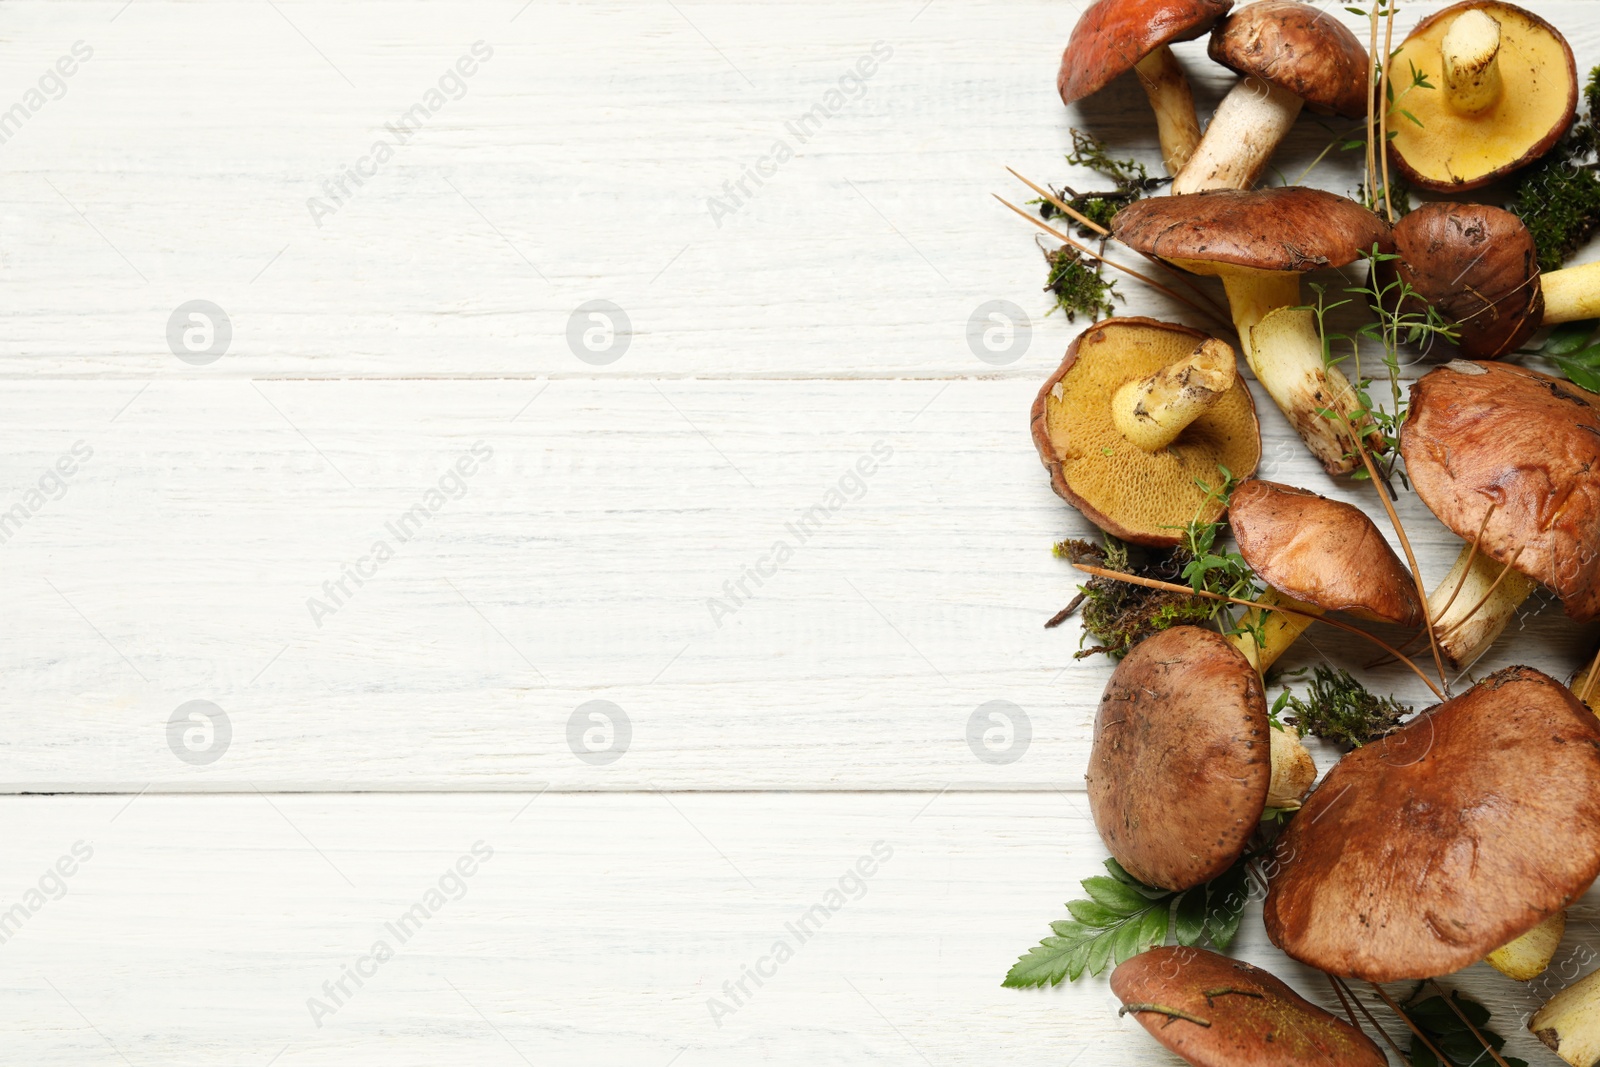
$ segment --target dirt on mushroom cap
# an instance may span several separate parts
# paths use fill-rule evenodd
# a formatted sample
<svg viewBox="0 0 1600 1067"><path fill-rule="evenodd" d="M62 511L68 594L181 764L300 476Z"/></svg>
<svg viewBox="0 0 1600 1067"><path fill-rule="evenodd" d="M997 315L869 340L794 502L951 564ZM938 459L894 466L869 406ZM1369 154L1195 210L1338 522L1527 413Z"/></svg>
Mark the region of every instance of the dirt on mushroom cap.
<svg viewBox="0 0 1600 1067"><path fill-rule="evenodd" d="M1293 93L1315 111L1354 117L1364 116L1367 108L1368 53L1354 33L1319 8L1298 0L1257 0L1232 15L1213 32L1208 51L1211 59L1246 77L1253 76Z"/></svg>
<svg viewBox="0 0 1600 1067"><path fill-rule="evenodd" d="M1058 87L1063 103L1070 104L1099 90L1116 77L1129 70L1148 53L1164 45L1201 36L1231 8L1233 0L1098 0L1077 22L1065 50L1058 76Z"/></svg>
<svg viewBox="0 0 1600 1067"><path fill-rule="evenodd" d="M1270 939L1292 957L1333 974L1379 982L1430 977L1457 971L1521 935L1581 895L1600 873L1600 722L1562 684L1528 667L1510 667L1491 676L1466 693L1419 716L1390 736L1349 754L1327 775L1275 846L1277 865L1263 915Z"/></svg>

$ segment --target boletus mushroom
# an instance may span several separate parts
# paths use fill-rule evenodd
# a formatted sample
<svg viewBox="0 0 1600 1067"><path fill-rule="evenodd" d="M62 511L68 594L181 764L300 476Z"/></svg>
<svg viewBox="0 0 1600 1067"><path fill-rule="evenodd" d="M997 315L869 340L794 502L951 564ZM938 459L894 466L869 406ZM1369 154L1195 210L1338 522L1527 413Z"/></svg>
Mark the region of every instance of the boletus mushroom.
<svg viewBox="0 0 1600 1067"><path fill-rule="evenodd" d="M1383 740L1354 750L1330 771L1277 842L1277 864L1263 913L1269 938L1291 957L1333 974L1381 982L1437 976L1463 968L1534 928L1580 896L1600 873L1600 722L1559 682L1529 667L1511 667L1490 676L1472 689L1417 716Z"/></svg>
<svg viewBox="0 0 1600 1067"><path fill-rule="evenodd" d="M1157 1041L1195 1067L1261 1067L1284 1064L1316 1064L1328 1067L1386 1067L1388 1061L1380 1049L1359 1030L1306 1000L1270 972L1208 950L1159 946L1124 961L1111 973L1110 988L1122 1002L1121 1014L1132 1014Z"/></svg>
<svg viewBox="0 0 1600 1067"><path fill-rule="evenodd" d="M1482 186L1539 158L1554 146L1570 125L1576 109L1578 90L1576 66L1570 47L1556 28L1529 11L1499 0L1464 0L1422 20L1391 61L1391 70L1405 72L1414 68L1436 87L1407 93L1387 119L1392 160L1414 185L1432 191L1464 191ZM1397 96L1407 89L1404 83L1394 86Z"/></svg>
<svg viewBox="0 0 1600 1067"><path fill-rule="evenodd" d="M1232 347L1187 327L1129 316L1096 323L1073 341L1061 365L1040 390L1031 411L1032 436L1056 492L1103 530L1131 543L1167 547L1178 545L1189 521L1216 522L1225 505L1197 484L1221 485L1223 468L1236 477L1255 471L1260 455L1259 427L1249 389L1237 373Z"/></svg>
<svg viewBox="0 0 1600 1067"><path fill-rule="evenodd" d="M1533 1017L1529 1024L1530 1031L1572 1067L1595 1067L1600 1064L1600 969L1554 995Z"/></svg>
<svg viewBox="0 0 1600 1067"><path fill-rule="evenodd" d="M1144 198L1124 208L1113 218L1113 236L1135 251L1159 256L1193 273L1218 276L1222 280L1245 357L1253 372L1312 452L1330 473L1348 473L1360 463L1347 420L1361 408L1358 396L1338 367L1327 365L1313 312L1301 309L1300 276L1308 271L1347 265L1367 251L1391 249L1390 226L1353 200L1308 187L1280 187L1253 191L1217 190L1187 195Z"/></svg>
<svg viewBox="0 0 1600 1067"><path fill-rule="evenodd" d="M1064 51L1057 81L1062 102L1069 105L1098 91L1129 69L1135 72L1155 114L1164 163L1170 174L1178 175L1201 138L1192 92L1185 72L1170 49L1170 44L1202 37L1231 7L1233 0L1098 0L1079 19Z"/></svg>
<svg viewBox="0 0 1600 1067"><path fill-rule="evenodd" d="M1293 786L1273 781L1272 736L1261 677L1248 660L1213 630L1178 625L1143 641L1119 663L1105 689L1097 713L1086 789L1094 822L1109 851L1130 874L1149 885L1174 890L1190 888L1222 875L1242 855L1273 795L1297 804L1310 781ZM1294 773L1297 760L1284 760L1283 771Z"/></svg>
<svg viewBox="0 0 1600 1067"><path fill-rule="evenodd" d="M1429 605L1440 650L1456 668L1466 668L1492 644L1525 599L1542 583L1559 595L1569 616L1583 622L1600 615L1600 401L1574 384L1519 366L1454 360L1433 370L1412 385L1409 411L1400 432L1400 447L1414 490L1436 517L1466 542L1452 571L1430 596Z"/></svg>
<svg viewBox="0 0 1600 1067"><path fill-rule="evenodd" d="M1304 106L1323 114L1363 117L1367 111L1368 53L1354 33L1319 8L1299 0L1260 0L1234 12L1213 31L1208 50L1211 58L1237 72L1242 79L1223 99L1184 169L1174 178L1172 193L1181 194L1213 189L1244 189L1253 187Z"/></svg>

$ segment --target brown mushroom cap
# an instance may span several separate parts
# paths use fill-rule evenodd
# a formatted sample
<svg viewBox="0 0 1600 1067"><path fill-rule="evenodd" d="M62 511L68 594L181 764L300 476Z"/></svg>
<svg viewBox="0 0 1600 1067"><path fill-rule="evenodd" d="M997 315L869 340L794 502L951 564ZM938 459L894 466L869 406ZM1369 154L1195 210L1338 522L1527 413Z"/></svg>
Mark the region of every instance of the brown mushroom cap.
<svg viewBox="0 0 1600 1067"><path fill-rule="evenodd" d="M1252 480L1237 487L1230 498L1229 521L1242 557L1265 583L1297 600L1371 620L1414 626L1422 624L1424 614L1411 576L1370 518L1356 507L1301 489L1264 480Z"/></svg>
<svg viewBox="0 0 1600 1067"><path fill-rule="evenodd" d="M1411 211L1395 225L1393 233L1398 260L1393 261L1399 277L1458 328L1457 348L1470 359L1495 359L1518 348L1539 326L1544 311L1537 252L1531 233L1521 219L1507 211L1491 206L1435 201Z"/></svg>
<svg viewBox="0 0 1600 1067"><path fill-rule="evenodd" d="M1413 65L1437 88L1410 93L1400 106L1416 117L1416 122L1397 112L1389 116L1391 158L1406 178L1421 189L1456 192L1477 188L1546 154L1567 130L1575 113L1578 95L1577 71L1572 51L1561 33L1540 17L1515 5L1494 0L1464 0L1422 19L1392 60L1392 70L1409 72ZM1500 24L1502 39L1498 62L1503 89L1497 102L1479 114L1464 114L1451 107L1444 92L1440 43L1457 17L1469 9L1481 10Z"/></svg>
<svg viewBox="0 0 1600 1067"><path fill-rule="evenodd" d="M1330 973L1380 982L1431 977L1459 970L1528 931L1581 895L1600 873L1600 722L1559 682L1529 667L1510 667L1414 719L1382 741L1354 750L1333 768L1280 838L1264 916L1269 938L1291 956Z"/></svg>
<svg viewBox="0 0 1600 1067"><path fill-rule="evenodd" d="M1107 684L1097 714L1086 789L1094 821L1108 849L1129 873L1149 885L1180 891L1223 874L1244 850L1264 811L1271 774L1268 714L1260 676L1245 657L1214 631L1178 625L1143 641L1121 661Z"/></svg>
<svg viewBox="0 0 1600 1067"><path fill-rule="evenodd" d="M1549 587L1562 598L1568 616L1583 622L1600 615L1600 400L1573 384L1517 365L1455 361L1433 370L1411 386L1410 411L1401 429L1400 446L1414 490L1432 512L1462 539L1472 542L1492 505L1478 551Z"/></svg>
<svg viewBox="0 0 1600 1067"><path fill-rule="evenodd" d="M1355 117L1367 114L1368 53L1356 35L1320 8L1295 0L1258 0L1234 13L1213 31L1208 50L1212 59L1247 77L1255 77L1301 97L1312 110Z"/></svg>
<svg viewBox="0 0 1600 1067"><path fill-rule="evenodd" d="M1190 328L1143 318L1110 319L1093 325L1073 341L1060 368L1044 384L1031 410L1032 436L1056 492L1102 529L1124 540L1156 547L1179 544L1184 526L1193 520L1216 521L1224 508L1196 485L1196 478L1217 486L1223 481L1219 465L1238 478L1256 470L1260 455L1259 426L1249 388L1241 378L1168 447L1149 453L1126 441L1113 422L1110 399L1120 385L1186 358L1206 335Z"/></svg>
<svg viewBox="0 0 1600 1067"><path fill-rule="evenodd" d="M1157 1041L1196 1067L1275 1067L1286 1064L1318 1064L1327 1067L1387 1067L1388 1059L1365 1034L1308 1001L1267 971L1204 949L1157 947L1128 959L1114 970L1109 981L1113 992L1125 1005L1158 1004L1205 1020L1209 1027L1154 1012L1130 1011Z"/></svg>
<svg viewBox="0 0 1600 1067"><path fill-rule="evenodd" d="M1064 105L1091 95L1131 68L1149 53L1167 44L1194 39L1206 33L1231 7L1234 0L1099 0L1078 20L1063 54L1057 85Z"/></svg>
<svg viewBox="0 0 1600 1067"><path fill-rule="evenodd" d="M1264 271L1298 273L1348 264L1376 245L1384 252L1393 247L1390 227L1384 220L1353 200L1311 187L1291 186L1252 190L1214 190L1184 195L1143 198L1120 210L1112 221L1114 237L1134 250L1173 260L1213 263Z"/></svg>

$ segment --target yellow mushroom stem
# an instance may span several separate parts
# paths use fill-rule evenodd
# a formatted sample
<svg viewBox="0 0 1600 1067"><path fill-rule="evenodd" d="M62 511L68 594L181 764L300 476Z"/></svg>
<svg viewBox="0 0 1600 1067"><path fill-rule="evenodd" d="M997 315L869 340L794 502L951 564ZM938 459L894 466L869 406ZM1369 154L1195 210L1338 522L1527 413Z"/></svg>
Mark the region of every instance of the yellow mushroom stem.
<svg viewBox="0 0 1600 1067"><path fill-rule="evenodd" d="M1501 28L1499 22L1480 9L1469 9L1457 17L1446 31L1440 42L1441 63L1446 101L1458 112L1467 115L1480 114L1497 103L1503 91L1498 59L1501 46Z"/></svg>
<svg viewBox="0 0 1600 1067"><path fill-rule="evenodd" d="M1440 651L1454 670L1465 669L1478 659L1505 629L1518 609L1537 587L1537 583L1516 570L1496 561L1466 545L1462 550L1452 570L1429 597L1429 613L1433 620Z"/></svg>
<svg viewBox="0 0 1600 1067"><path fill-rule="evenodd" d="M1168 46L1161 46L1148 54L1137 63L1135 69L1155 115L1164 164L1169 174L1177 176L1187 163L1201 137L1191 86L1183 69Z"/></svg>
<svg viewBox="0 0 1600 1067"><path fill-rule="evenodd" d="M1541 286L1545 304L1542 325L1552 325L1600 317L1600 261L1542 274L1539 278L1529 283Z"/></svg>
<svg viewBox="0 0 1600 1067"><path fill-rule="evenodd" d="M1271 775L1266 805L1270 808L1296 810L1300 808L1302 800L1316 779L1317 769L1313 758L1296 733L1279 727L1271 727L1270 732Z"/></svg>
<svg viewBox="0 0 1600 1067"><path fill-rule="evenodd" d="M1505 975L1517 981L1529 981L1546 970L1554 956L1564 935L1566 927L1566 912L1557 912L1526 933L1486 956L1485 961Z"/></svg>
<svg viewBox="0 0 1600 1067"><path fill-rule="evenodd" d="M1120 387L1112 398L1112 417L1117 430L1132 443L1146 452L1155 452L1168 446L1197 418L1224 396L1234 385L1237 377L1236 358L1232 348L1224 342L1208 338L1200 343L1190 355L1145 377L1131 380Z"/></svg>
<svg viewBox="0 0 1600 1067"><path fill-rule="evenodd" d="M1247 189L1254 186L1265 170L1275 149L1289 132L1304 105L1302 97L1250 76L1236 84L1219 104L1208 127L1181 173L1177 173L1170 191L1175 195L1218 189Z"/></svg>
<svg viewBox="0 0 1600 1067"><path fill-rule="evenodd" d="M1227 640L1246 657L1259 672L1264 674L1314 620L1310 616L1323 614L1322 608L1305 603L1268 588L1256 601L1258 607L1250 609L1241 622L1241 632L1229 636ZM1275 605L1291 608L1306 615L1271 610ZM1258 646L1255 634L1261 631L1262 641Z"/></svg>
<svg viewBox="0 0 1600 1067"><path fill-rule="evenodd" d="M1574 1067L1591 1067L1600 1062L1600 969L1553 996L1528 1023L1530 1031L1566 1062Z"/></svg>

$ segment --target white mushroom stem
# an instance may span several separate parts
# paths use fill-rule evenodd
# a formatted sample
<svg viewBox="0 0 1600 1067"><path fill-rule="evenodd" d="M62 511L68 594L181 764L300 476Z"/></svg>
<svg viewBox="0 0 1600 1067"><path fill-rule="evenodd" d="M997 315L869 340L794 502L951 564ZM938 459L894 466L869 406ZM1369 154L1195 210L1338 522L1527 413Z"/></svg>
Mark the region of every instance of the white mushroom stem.
<svg viewBox="0 0 1600 1067"><path fill-rule="evenodd" d="M1148 54L1136 64L1135 69L1155 114L1164 164L1169 174L1177 176L1191 157L1201 136L1191 87L1184 71L1169 47L1161 46Z"/></svg>
<svg viewBox="0 0 1600 1067"><path fill-rule="evenodd" d="M1302 800L1316 779L1317 769L1313 758L1296 733L1276 726L1269 729L1270 743L1271 775L1266 807L1293 810L1300 808Z"/></svg>
<svg viewBox="0 0 1600 1067"><path fill-rule="evenodd" d="M1548 1047L1573 1067L1591 1067L1600 1062L1600 969L1554 996L1533 1016L1528 1028Z"/></svg>
<svg viewBox="0 0 1600 1067"><path fill-rule="evenodd" d="M1469 9L1457 17L1447 30L1440 43L1441 63L1446 99L1454 110L1467 115L1477 114L1491 107L1500 99L1503 89L1498 64L1498 55L1501 45L1500 23L1481 9Z"/></svg>
<svg viewBox="0 0 1600 1067"><path fill-rule="evenodd" d="M1117 430L1133 444L1147 452L1155 452L1168 446L1197 418L1212 406L1233 387L1237 377L1236 362L1232 348L1224 342L1207 338L1189 356L1146 377L1129 381L1118 389L1112 399L1112 417Z"/></svg>
<svg viewBox="0 0 1600 1067"><path fill-rule="evenodd" d="M1259 606L1248 611L1241 623L1241 632L1227 636L1227 640L1246 657L1259 672L1264 674L1314 620L1311 616L1323 614L1322 609L1294 599L1269 588L1255 601ZM1306 615L1270 610L1279 606L1290 607ZM1262 640L1258 645L1256 632L1261 634Z"/></svg>
<svg viewBox="0 0 1600 1067"><path fill-rule="evenodd" d="M1429 598L1429 613L1433 621L1440 650L1454 670L1465 669L1478 659L1504 630L1518 609L1537 587L1537 583L1510 567L1495 561L1468 545L1464 547L1451 571Z"/></svg>
<svg viewBox="0 0 1600 1067"><path fill-rule="evenodd" d="M1541 285L1545 305L1543 325L1551 325L1600 317L1600 262L1544 273L1530 284Z"/></svg>
<svg viewBox="0 0 1600 1067"><path fill-rule="evenodd" d="M1486 957L1486 962L1502 973L1517 981L1529 981L1545 971L1553 958L1565 933L1566 925L1566 912L1557 912L1526 933Z"/></svg>
<svg viewBox="0 0 1600 1067"><path fill-rule="evenodd" d="M1220 103L1208 127L1182 171L1175 178L1170 191L1175 195L1214 189L1246 189L1255 185L1265 170L1274 151L1288 133L1304 104L1299 96L1250 76L1239 82Z"/></svg>

